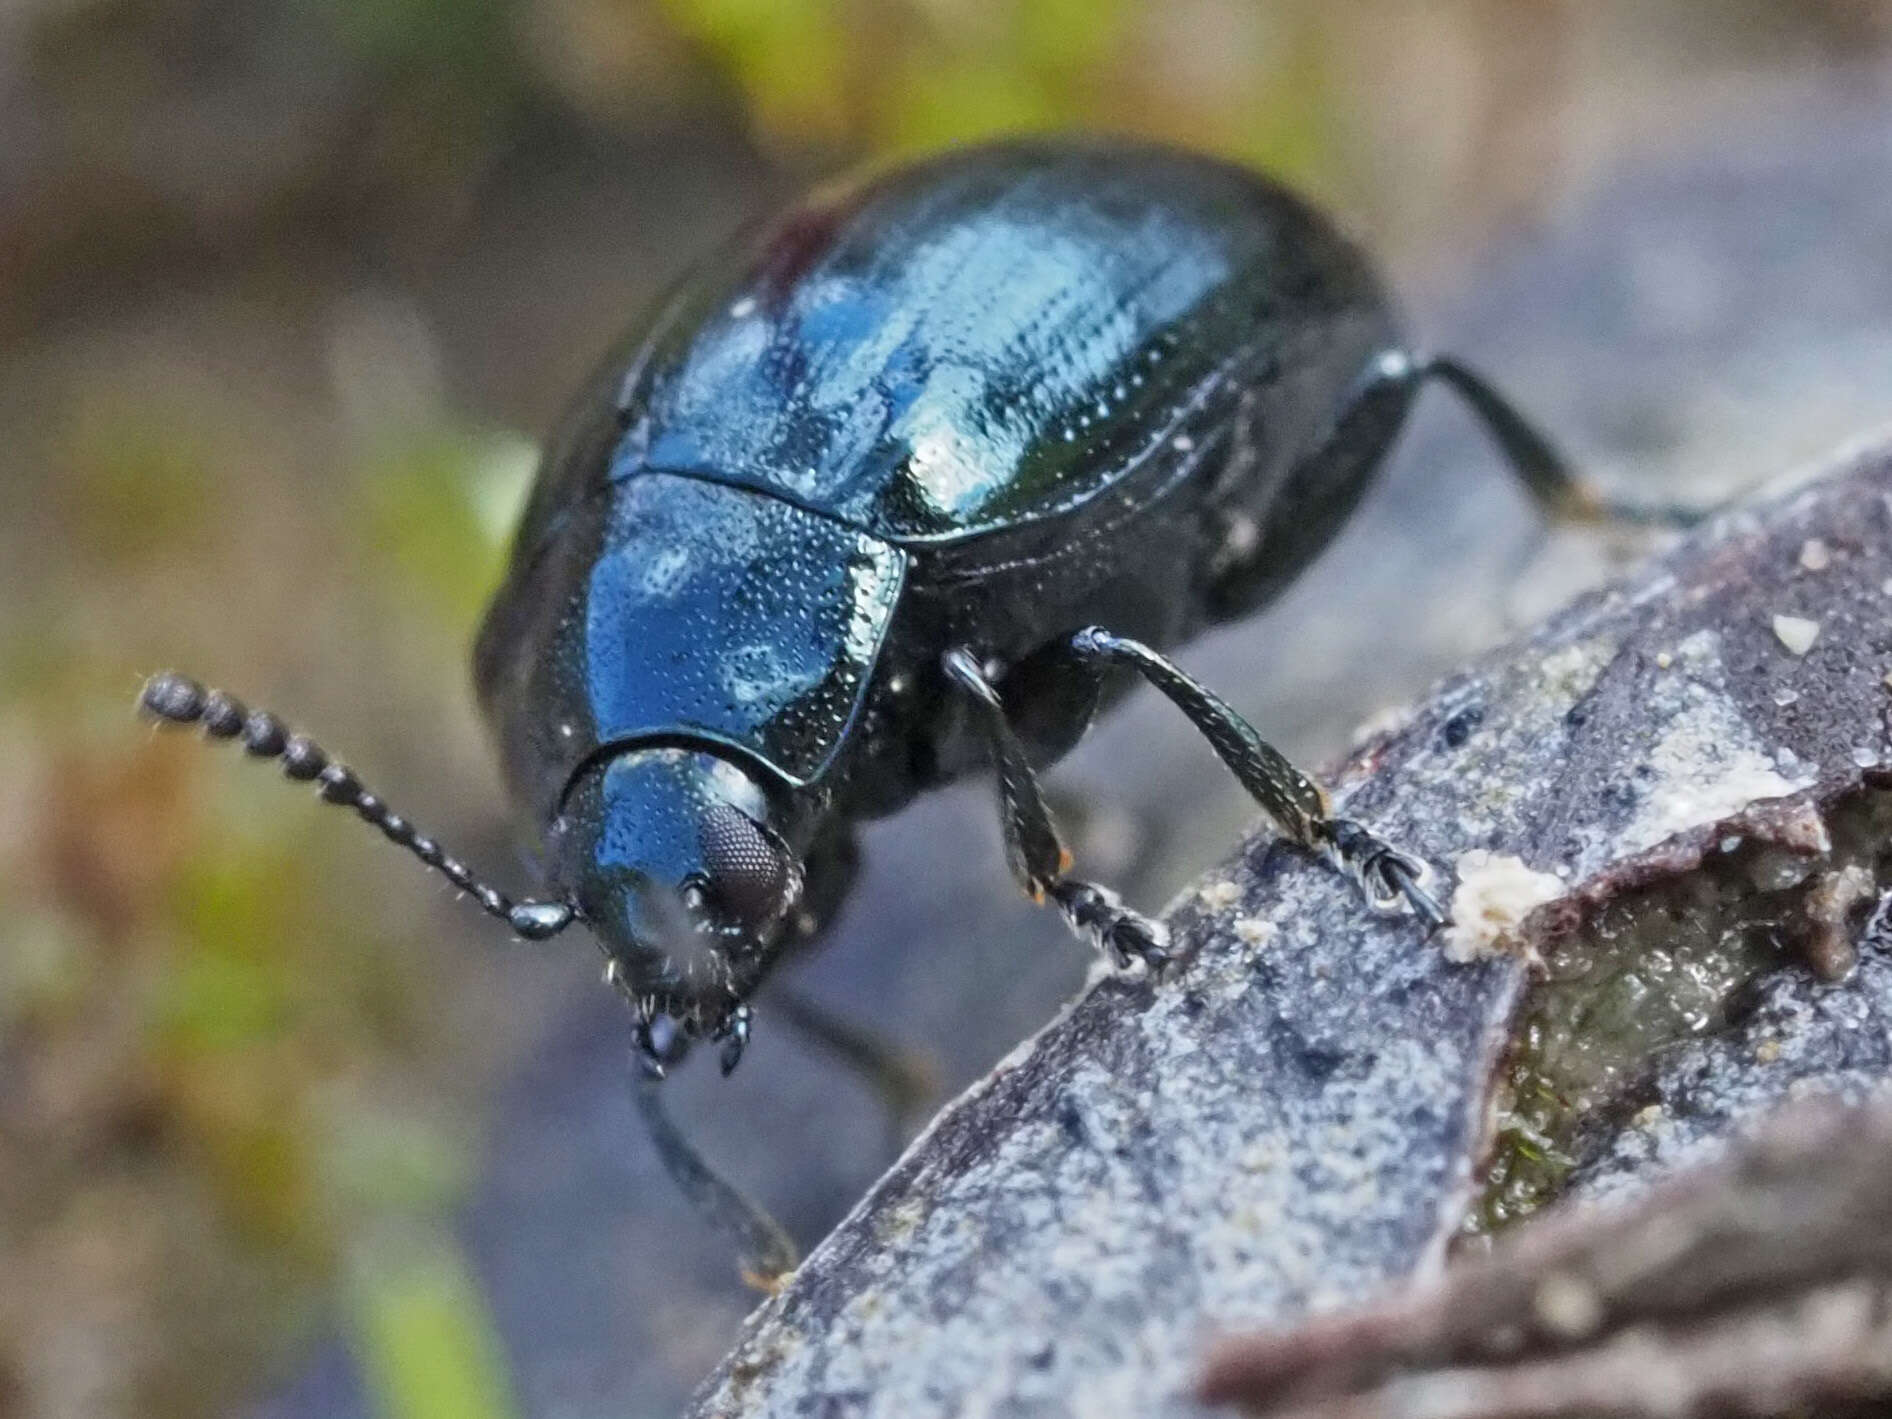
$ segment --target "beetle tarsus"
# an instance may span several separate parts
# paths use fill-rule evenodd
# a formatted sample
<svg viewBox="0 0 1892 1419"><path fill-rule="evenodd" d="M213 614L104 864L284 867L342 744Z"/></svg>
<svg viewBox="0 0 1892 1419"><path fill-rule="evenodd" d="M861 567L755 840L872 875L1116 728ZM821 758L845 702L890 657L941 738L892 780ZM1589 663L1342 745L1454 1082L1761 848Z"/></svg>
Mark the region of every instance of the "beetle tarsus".
<svg viewBox="0 0 1892 1419"><path fill-rule="evenodd" d="M1326 829L1327 855L1335 866L1356 883L1374 912L1391 916L1409 911L1424 923L1429 935L1450 922L1448 914L1432 891L1437 874L1427 862L1392 846L1355 821L1337 818Z"/></svg>
<svg viewBox="0 0 1892 1419"><path fill-rule="evenodd" d="M1067 877L1052 885L1048 893L1074 931L1112 961L1119 969L1127 969L1140 962L1159 980L1173 962L1168 928L1163 923L1126 908L1113 891L1093 883Z"/></svg>

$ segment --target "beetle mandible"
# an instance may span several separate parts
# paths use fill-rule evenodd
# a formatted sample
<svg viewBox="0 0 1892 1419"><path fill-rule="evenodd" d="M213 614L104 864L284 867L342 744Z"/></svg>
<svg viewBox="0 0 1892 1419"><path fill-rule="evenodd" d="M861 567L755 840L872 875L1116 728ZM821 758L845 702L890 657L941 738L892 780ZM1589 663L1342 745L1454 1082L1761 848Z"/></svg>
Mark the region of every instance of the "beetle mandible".
<svg viewBox="0 0 1892 1419"><path fill-rule="evenodd" d="M531 940L583 923L635 1014L639 1051L652 1078L704 1038L733 1070L751 1031L749 997L787 947L817 934L848 888L856 826L971 770L994 767L1007 861L1023 887L1119 964L1169 962L1165 929L1074 871L1037 781L1133 670L1176 704L1289 840L1349 874L1374 910L1411 913L1429 930L1444 921L1429 865L1330 810L1325 793L1161 650L1266 603L1329 541L1360 499L1424 382L1439 381L1462 395L1524 486L1555 516L1596 515L1605 506L1492 387L1457 361L1414 354L1371 267L1326 219L1280 187L1236 165L1132 141L1041 139L973 148L821 189L709 260L605 363L554 433L474 654L475 681L521 822L538 851L543 897L517 902L477 878L309 741L225 695L168 673L146 685L146 712L242 743L368 820ZM784 1264L779 1243L652 1113L666 1160L696 1198L738 1228L760 1270Z"/></svg>

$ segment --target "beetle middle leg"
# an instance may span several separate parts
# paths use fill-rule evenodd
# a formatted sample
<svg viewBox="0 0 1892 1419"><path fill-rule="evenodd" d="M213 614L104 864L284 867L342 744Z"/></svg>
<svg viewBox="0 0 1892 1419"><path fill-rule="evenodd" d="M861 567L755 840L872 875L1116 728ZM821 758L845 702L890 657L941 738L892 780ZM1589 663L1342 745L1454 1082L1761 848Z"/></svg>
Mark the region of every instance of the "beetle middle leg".
<svg viewBox="0 0 1892 1419"><path fill-rule="evenodd" d="M937 1068L926 1053L900 1044L867 1027L824 1008L798 991L778 984L766 995L767 1010L861 1078L877 1095L884 1113L890 1152L897 1153L941 1096L942 1086Z"/></svg>
<svg viewBox="0 0 1892 1419"><path fill-rule="evenodd" d="M1435 875L1427 863L1395 847L1353 820L1333 816L1327 794L1259 735L1243 716L1165 657L1140 643L1092 626L1073 635L1061 648L1070 676L1087 678L1095 687L1104 669L1114 665L1132 668L1181 710L1284 834L1296 844L1327 859L1357 883L1373 909L1384 914L1410 909L1431 931L1445 924L1448 915L1430 889ZM1048 668L1041 652L1035 671L1042 678ZM949 656L948 673L956 673ZM1001 767L1001 794L1006 775Z"/></svg>
<svg viewBox="0 0 1892 1419"><path fill-rule="evenodd" d="M1097 626L1074 634L1069 643L1074 658L1095 666L1120 665L1131 667L1182 711L1271 819L1297 844L1328 859L1357 882L1373 909L1386 914L1408 908L1433 931L1447 922L1446 913L1429 889L1434 875L1428 864L1385 841L1357 822L1332 816L1327 793L1262 738L1243 716L1165 657L1137 641L1119 637Z"/></svg>
<svg viewBox="0 0 1892 1419"><path fill-rule="evenodd" d="M940 1092L934 1069L922 1055L827 1011L791 987L778 982L768 988L765 1008L845 1065L856 1071L881 1099L887 1113L890 1137L902 1138ZM804 889L791 924L790 950L799 953L817 943L846 897L859 868L860 852L852 826L841 824L820 836L804 855Z"/></svg>
<svg viewBox="0 0 1892 1419"><path fill-rule="evenodd" d="M1010 723L997 690L969 649L949 650L942 663L951 682L965 693L978 716L993 755L1008 862L1016 878L1034 900L1055 902L1073 930L1122 967L1140 959L1156 972L1171 961L1167 927L1124 906L1114 892L1100 885L1066 875L1074 862L1056 829L1028 753Z"/></svg>

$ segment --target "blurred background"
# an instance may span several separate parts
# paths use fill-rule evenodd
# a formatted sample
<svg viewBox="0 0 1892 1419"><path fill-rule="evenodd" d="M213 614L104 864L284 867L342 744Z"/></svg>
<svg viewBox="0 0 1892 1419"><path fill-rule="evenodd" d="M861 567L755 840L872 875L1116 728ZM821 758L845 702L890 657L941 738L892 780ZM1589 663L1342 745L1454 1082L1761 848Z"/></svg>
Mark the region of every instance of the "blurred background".
<svg viewBox="0 0 1892 1419"><path fill-rule="evenodd" d="M1886 78L1892 9L1869 0L1274 0L5 0L0 15L0 1416L623 1416L673 1414L755 1299L655 1166L626 1096L628 1029L583 942L523 948L358 828L249 765L141 727L129 711L143 674L174 664L278 710L343 755L398 806L506 882L523 884L465 673L467 647L545 428L598 353L697 254L815 178L852 163L1020 129L1082 126L1152 134L1263 165L1325 202L1377 252L1426 333L1497 370L1593 468L1706 496L1805 458L1892 411ZM1562 577L1458 413L1428 404L1384 494L1305 589L1194 661L1292 751L1316 759L1521 615L1516 568L1536 565L1539 602L1596 570L1588 552ZM945 1089L962 1086L1056 1009L1088 963L1004 878L986 788L967 785L875 832L865 881L827 951L793 972L805 992L929 1053ZM812 1245L892 1158L888 1125L862 1084L769 1017L731 1082L688 1070L671 1102L712 1153ZM1180 725L1138 701L1062 774L1087 863L1153 904L1224 850L1247 813Z"/></svg>

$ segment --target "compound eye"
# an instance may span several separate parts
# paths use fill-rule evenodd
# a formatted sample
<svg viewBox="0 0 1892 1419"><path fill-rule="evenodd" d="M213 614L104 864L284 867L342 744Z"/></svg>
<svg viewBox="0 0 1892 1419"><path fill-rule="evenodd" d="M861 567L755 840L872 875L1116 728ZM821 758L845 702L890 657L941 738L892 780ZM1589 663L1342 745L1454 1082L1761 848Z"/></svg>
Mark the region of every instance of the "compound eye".
<svg viewBox="0 0 1892 1419"><path fill-rule="evenodd" d="M705 811L699 832L700 848L713 888L714 904L735 918L737 924L752 928L774 921L786 911L796 890L796 874L788 852L742 811L720 803ZM703 884L692 882L684 887L687 902L693 888L703 893Z"/></svg>

